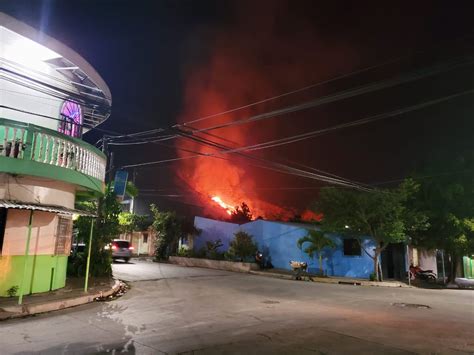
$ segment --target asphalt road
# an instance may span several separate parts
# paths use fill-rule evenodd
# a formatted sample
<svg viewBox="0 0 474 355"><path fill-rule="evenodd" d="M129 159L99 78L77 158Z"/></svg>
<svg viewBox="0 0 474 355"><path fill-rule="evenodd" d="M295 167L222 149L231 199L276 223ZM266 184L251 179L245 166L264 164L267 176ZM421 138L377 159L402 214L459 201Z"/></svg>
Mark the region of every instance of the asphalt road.
<svg viewBox="0 0 474 355"><path fill-rule="evenodd" d="M395 354L404 353L474 353L474 292L467 290L429 290L350 286L283 280L244 274L135 261L130 264L114 264L115 275L130 282L132 288L125 296L115 301L92 304L25 319L12 320L0 323L0 354L40 352L46 354L71 353L115 353L124 352L144 354L171 353L196 353L200 354L243 353L251 354L274 353L288 354L331 353ZM395 303L423 304L432 308L400 307Z"/></svg>

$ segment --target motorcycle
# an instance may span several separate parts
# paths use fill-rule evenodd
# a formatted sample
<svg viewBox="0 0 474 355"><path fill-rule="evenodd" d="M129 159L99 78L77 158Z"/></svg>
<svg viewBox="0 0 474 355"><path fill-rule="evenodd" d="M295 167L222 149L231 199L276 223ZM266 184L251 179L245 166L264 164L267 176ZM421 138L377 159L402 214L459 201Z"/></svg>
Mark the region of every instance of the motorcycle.
<svg viewBox="0 0 474 355"><path fill-rule="evenodd" d="M265 267L265 262L263 254L259 251L257 251L255 257L255 261L259 266L262 271Z"/></svg>
<svg viewBox="0 0 474 355"><path fill-rule="evenodd" d="M419 267L416 267L412 265L410 267L410 278L413 280L418 279L423 281L432 282L436 282L437 280L437 275L431 270L423 270Z"/></svg>

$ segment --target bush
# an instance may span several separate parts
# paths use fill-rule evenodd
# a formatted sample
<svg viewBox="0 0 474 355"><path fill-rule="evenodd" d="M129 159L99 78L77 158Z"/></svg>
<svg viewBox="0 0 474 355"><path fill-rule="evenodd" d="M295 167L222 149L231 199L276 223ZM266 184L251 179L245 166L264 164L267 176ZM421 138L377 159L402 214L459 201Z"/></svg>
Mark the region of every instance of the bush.
<svg viewBox="0 0 474 355"><path fill-rule="evenodd" d="M372 281L377 281L377 278L375 273L371 273L369 276L369 280Z"/></svg>
<svg viewBox="0 0 474 355"><path fill-rule="evenodd" d="M17 285L11 287L6 291L8 296L11 297L12 297L16 296L19 289L19 286L15 286Z"/></svg>
<svg viewBox="0 0 474 355"><path fill-rule="evenodd" d="M236 233L234 239L230 242L230 246L227 254L232 260L236 260L245 261L251 259L250 261L253 261L253 258L257 250L257 246L253 240L251 235L245 232L241 231Z"/></svg>
<svg viewBox="0 0 474 355"><path fill-rule="evenodd" d="M177 253L177 256L184 257L190 257L193 251L183 246L180 248L179 249Z"/></svg>
<svg viewBox="0 0 474 355"><path fill-rule="evenodd" d="M86 266L87 256L84 252L79 252L75 254L70 256L69 256L68 260L67 269L67 276L77 277L81 277L85 275L85 270Z"/></svg>
<svg viewBox="0 0 474 355"><path fill-rule="evenodd" d="M218 239L214 241L207 241L206 244L206 255L209 259L213 259L220 260L224 259L224 254L218 251L219 248L223 246L221 239Z"/></svg>

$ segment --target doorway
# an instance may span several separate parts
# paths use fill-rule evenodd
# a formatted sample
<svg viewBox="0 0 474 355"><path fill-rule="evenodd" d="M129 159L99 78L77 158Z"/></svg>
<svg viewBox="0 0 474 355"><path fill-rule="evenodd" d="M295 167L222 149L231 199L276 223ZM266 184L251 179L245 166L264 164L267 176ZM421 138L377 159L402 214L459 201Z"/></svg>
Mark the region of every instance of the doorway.
<svg viewBox="0 0 474 355"><path fill-rule="evenodd" d="M405 244L401 243L395 244L389 244L386 249L382 252L381 256L381 260L382 272L384 279L389 279L404 280L406 277L406 248Z"/></svg>
<svg viewBox="0 0 474 355"><path fill-rule="evenodd" d="M3 244L4 240L4 237L6 226L7 211L9 211L5 208L0 208L0 256L2 253Z"/></svg>

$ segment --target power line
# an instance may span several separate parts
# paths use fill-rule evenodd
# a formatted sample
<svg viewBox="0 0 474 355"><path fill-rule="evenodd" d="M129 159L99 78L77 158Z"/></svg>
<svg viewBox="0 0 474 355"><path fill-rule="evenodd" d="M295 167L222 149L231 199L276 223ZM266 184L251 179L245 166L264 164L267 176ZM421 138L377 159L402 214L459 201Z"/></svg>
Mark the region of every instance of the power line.
<svg viewBox="0 0 474 355"><path fill-rule="evenodd" d="M278 116L320 106L324 104L332 103L337 101L346 99L380 90L389 88L414 81L457 68L472 64L474 61L471 57L469 61L459 61L453 64L445 65L438 65L427 70L421 73L415 72L408 74L398 78L381 81L366 85L342 91L300 104L286 107L241 119L228 122L200 129L190 130L190 133L199 133L258 121Z"/></svg>
<svg viewBox="0 0 474 355"><path fill-rule="evenodd" d="M275 100L321 86L332 82L350 77L359 74L391 64L395 63L412 56L411 54L391 59L381 63L363 68L358 70L334 77L326 80L311 84L307 86L277 95L248 104L225 111L195 119L181 124L177 124L172 127L180 127L210 119L216 117L231 113L258 105Z"/></svg>
<svg viewBox="0 0 474 355"><path fill-rule="evenodd" d="M373 121L396 116L405 113L423 108L461 96L474 92L474 89L447 96L408 107L385 113L369 117L359 120L308 133L314 135L327 133L338 129L345 128L368 123ZM238 154L247 158L256 159L267 163L276 164L278 168L290 169L294 173L296 172L298 176L309 177L313 178L317 177L323 181L340 184L342 179L346 183L355 184L352 181L339 178L333 178L319 174L313 174L303 170L290 167L286 165L259 158L249 155L244 155ZM203 138L189 135L187 132L183 132L182 135L200 143L210 145L215 148L220 148L221 150L215 153L204 153L204 156L212 156L219 154L237 153L254 148L259 145L255 145L243 147L222 149L223 145L207 140ZM195 158L203 156L203 154L197 155L198 154L189 156L144 163L123 166L125 168L154 165L162 163ZM291 137L283 138L286 140ZM259 143L260 146L265 143ZM357 186L361 186L358 182Z"/></svg>
<svg viewBox="0 0 474 355"><path fill-rule="evenodd" d="M346 186L350 186L354 188L363 189L367 190L368 188L356 182L345 179L344 180L313 173L299 169L294 168L284 164L242 153L235 153L238 155L264 164L262 167L266 169L273 170L282 173L304 177ZM182 136L198 142L202 144L209 145L215 148L224 149L230 149L230 148L221 144L198 137L189 135L185 132L181 132ZM193 158L200 156L201 155L194 155L185 157L167 159L160 161L161 163ZM159 162L150 162L152 163L143 163L123 166L123 168L128 168L156 164ZM206 156L213 156L213 153L206 153Z"/></svg>
<svg viewBox="0 0 474 355"><path fill-rule="evenodd" d="M177 124L172 127L182 127L194 123L231 113L254 106L298 93L320 86L339 80L343 79L376 69L413 57L417 55L429 52L429 48L424 50L416 51L412 53L387 60L387 61L344 74L319 82L311 84L307 86L287 92L271 97L238 107L214 114L213 114L188 121L181 124ZM447 41L450 42L457 42L472 38L473 34L472 33L462 37ZM431 49L435 49L444 45L440 43L431 47Z"/></svg>
<svg viewBox="0 0 474 355"><path fill-rule="evenodd" d="M472 56L467 59L462 59L448 63L440 64L421 71L416 71L398 78L381 81L339 92L296 105L290 106L241 119L228 122L221 124L199 129L189 127L190 120L185 128L190 128L189 133L205 133L210 134L209 131L258 121L319 106L324 104L331 103L380 90L385 89L404 84L447 71L474 63ZM167 130L159 127L158 129L134 133L134 136L149 134L154 131L159 132L163 132ZM175 135L170 135L164 138L157 138L165 140L177 138L179 134ZM139 144L148 144L145 139ZM180 126L175 124L171 129ZM223 137L213 136L222 140ZM132 135L124 135L120 137L127 137Z"/></svg>
<svg viewBox="0 0 474 355"><path fill-rule="evenodd" d="M384 113L371 116L358 120L334 126L327 128L304 133L302 134L291 136L247 146L236 148L222 153L231 153L245 150L246 151L251 151L276 147L297 142L308 139L337 130L361 125L387 118L401 115L409 112L427 107L465 95L474 93L474 89L471 89L458 93L425 102L418 104Z"/></svg>

